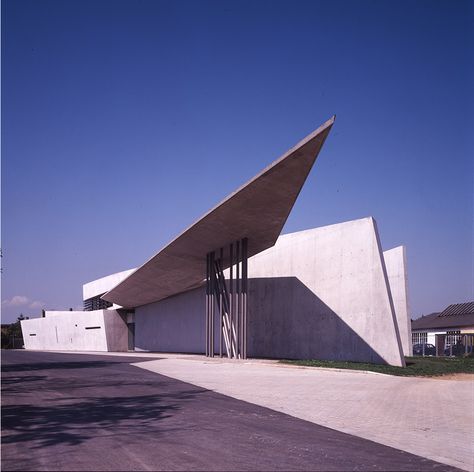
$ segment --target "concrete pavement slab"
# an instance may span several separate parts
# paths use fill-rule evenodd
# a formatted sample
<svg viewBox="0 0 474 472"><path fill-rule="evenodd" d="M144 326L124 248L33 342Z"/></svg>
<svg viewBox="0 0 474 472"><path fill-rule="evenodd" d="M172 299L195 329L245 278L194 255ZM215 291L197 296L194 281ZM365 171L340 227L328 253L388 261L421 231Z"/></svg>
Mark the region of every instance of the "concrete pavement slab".
<svg viewBox="0 0 474 472"><path fill-rule="evenodd" d="M273 362L235 361L169 355L164 359L134 364L140 367L220 393L321 425L470 471L474 470L474 383L470 380L446 380L429 378L399 377L353 371L334 371L323 369L287 366Z"/></svg>
<svg viewBox="0 0 474 472"><path fill-rule="evenodd" d="M2 470L94 471L99 470L291 470L347 471L352 470L389 471L452 471L452 467L305 421L268 409L130 365L132 361L144 361L142 356L81 355L40 352L18 351L2 353Z"/></svg>

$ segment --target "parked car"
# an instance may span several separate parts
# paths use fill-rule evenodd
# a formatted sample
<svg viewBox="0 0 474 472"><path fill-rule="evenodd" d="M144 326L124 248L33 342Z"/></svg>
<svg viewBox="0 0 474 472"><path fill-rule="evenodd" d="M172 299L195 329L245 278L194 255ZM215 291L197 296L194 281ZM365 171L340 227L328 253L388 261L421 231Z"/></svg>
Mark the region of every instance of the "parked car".
<svg viewBox="0 0 474 472"><path fill-rule="evenodd" d="M413 355L416 356L423 356L421 355L430 356L435 356L436 354L436 348L433 344L425 343L421 343L413 345Z"/></svg>
<svg viewBox="0 0 474 472"><path fill-rule="evenodd" d="M444 354L446 356L462 356L465 352L465 347L459 340L457 343L452 345L452 346L448 345L445 347Z"/></svg>

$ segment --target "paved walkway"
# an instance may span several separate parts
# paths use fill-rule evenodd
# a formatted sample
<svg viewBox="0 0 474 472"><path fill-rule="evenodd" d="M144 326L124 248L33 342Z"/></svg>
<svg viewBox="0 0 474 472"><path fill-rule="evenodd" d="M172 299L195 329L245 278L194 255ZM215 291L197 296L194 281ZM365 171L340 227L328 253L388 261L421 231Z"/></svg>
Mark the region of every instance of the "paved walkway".
<svg viewBox="0 0 474 472"><path fill-rule="evenodd" d="M147 360L140 356L105 356L23 351L3 351L2 359L2 470L17 471L51 470L56 471L127 471L131 470L224 471L353 471L446 472L458 469L351 435L347 434L183 382L129 364ZM201 361L180 360L190 366L206 366Z"/></svg>
<svg viewBox="0 0 474 472"><path fill-rule="evenodd" d="M470 471L474 471L474 383L470 380L449 380L386 376L381 374L285 366L271 362L253 361L246 362L204 358L197 356L160 355L160 359L134 364L140 367L220 393L315 423Z"/></svg>

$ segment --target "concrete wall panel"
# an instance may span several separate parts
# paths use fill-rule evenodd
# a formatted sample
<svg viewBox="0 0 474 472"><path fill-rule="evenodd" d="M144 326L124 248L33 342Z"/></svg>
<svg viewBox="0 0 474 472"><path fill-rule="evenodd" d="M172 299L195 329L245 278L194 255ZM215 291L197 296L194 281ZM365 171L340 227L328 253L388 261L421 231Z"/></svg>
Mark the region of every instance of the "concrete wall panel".
<svg viewBox="0 0 474 472"><path fill-rule="evenodd" d="M383 254L396 314L404 356L412 356L411 326L411 318L409 309L408 298L407 268L406 261L406 250L404 246L400 246L383 252Z"/></svg>
<svg viewBox="0 0 474 472"><path fill-rule="evenodd" d="M115 310L109 310L103 310L107 345L107 350L111 352L122 352L128 350L128 330L126 322L126 314L121 315Z"/></svg>
<svg viewBox="0 0 474 472"><path fill-rule="evenodd" d="M127 270L112 274L95 280L87 283L83 285L83 300L85 300L101 295L110 290L120 283L132 273L136 270L135 268L133 269Z"/></svg>
<svg viewBox="0 0 474 472"><path fill-rule="evenodd" d="M374 220L369 218L281 236L276 245L249 260L249 277L256 280L250 280L249 311L249 344L248 351L251 356L363 361L404 365L399 335Z"/></svg>
<svg viewBox="0 0 474 472"><path fill-rule="evenodd" d="M22 320L21 325L23 334L25 349L40 350L60 350L83 351L108 351L105 329L104 313L107 312L105 317L120 316L114 311L98 310L89 312L77 311L64 311L46 312L46 317L28 320Z"/></svg>
<svg viewBox="0 0 474 472"><path fill-rule="evenodd" d="M203 353L205 348L205 288L199 288L161 301L136 308L135 313L135 347L139 350L191 353Z"/></svg>

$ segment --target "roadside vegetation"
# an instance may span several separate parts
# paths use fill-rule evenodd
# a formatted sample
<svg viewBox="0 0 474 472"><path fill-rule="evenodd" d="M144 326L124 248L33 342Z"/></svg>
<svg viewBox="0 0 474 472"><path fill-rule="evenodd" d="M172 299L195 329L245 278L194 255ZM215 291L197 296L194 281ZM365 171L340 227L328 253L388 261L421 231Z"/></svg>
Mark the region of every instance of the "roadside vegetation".
<svg viewBox="0 0 474 472"><path fill-rule="evenodd" d="M18 320L14 323L1 325L1 349L21 349L23 346L23 340L22 335L21 326L20 322L25 319L28 319L28 317L25 318L22 314L16 319Z"/></svg>
<svg viewBox="0 0 474 472"><path fill-rule="evenodd" d="M428 377L439 376L458 373L465 373L474 374L474 357L406 357L406 368L384 365L353 362L336 361L314 360L280 360L281 363L303 366L342 369L369 371L398 376L423 376Z"/></svg>

